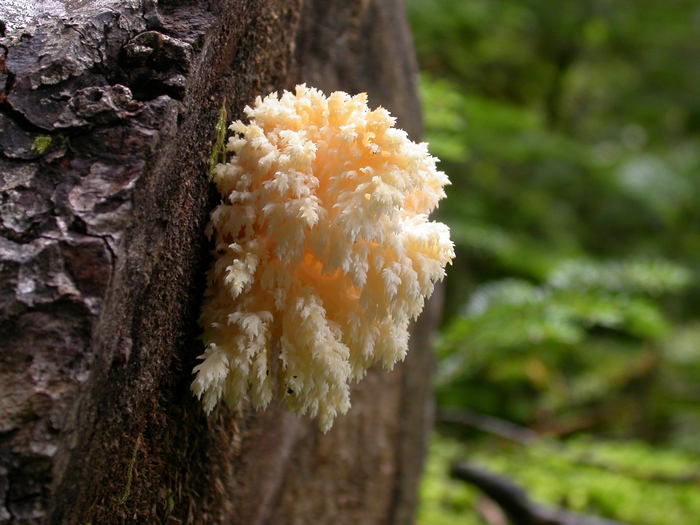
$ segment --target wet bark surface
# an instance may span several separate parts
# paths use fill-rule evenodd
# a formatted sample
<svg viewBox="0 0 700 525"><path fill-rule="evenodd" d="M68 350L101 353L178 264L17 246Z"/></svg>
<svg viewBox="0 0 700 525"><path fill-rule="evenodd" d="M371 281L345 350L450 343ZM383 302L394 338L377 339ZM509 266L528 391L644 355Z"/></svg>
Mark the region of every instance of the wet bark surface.
<svg viewBox="0 0 700 525"><path fill-rule="evenodd" d="M305 82L325 90L368 91L371 105L385 105L415 138L421 128L413 81L415 66L401 6L396 0L352 1L223 0L207 2L77 2L66 0L44 3L40 13L33 3L11 0L0 11L0 347L0 523L408 523L425 435L430 363L426 329L415 330L408 359L391 373L375 370L352 391L353 408L323 436L314 422L290 416L275 406L257 414L248 405L232 410L221 406L208 419L190 392L191 371L202 348L196 321L210 255L203 227L217 198L208 176L219 116L235 121L256 96Z"/></svg>

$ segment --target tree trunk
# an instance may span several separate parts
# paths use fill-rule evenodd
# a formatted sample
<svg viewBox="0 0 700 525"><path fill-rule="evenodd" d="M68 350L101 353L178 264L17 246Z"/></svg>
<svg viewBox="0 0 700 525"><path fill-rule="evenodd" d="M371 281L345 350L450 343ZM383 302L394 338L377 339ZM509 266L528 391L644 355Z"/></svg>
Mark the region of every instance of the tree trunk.
<svg viewBox="0 0 700 525"><path fill-rule="evenodd" d="M93 523L397 524L410 523L429 415L430 356L427 338L437 314L434 300L413 332L408 359L390 373L375 369L352 390L352 409L324 436L313 421L297 418L272 405L259 413L246 404L235 411L219 406L209 418L188 390L197 357L203 350L196 321L210 257L203 233L209 212L218 199L208 177L217 120L225 112L228 121L238 119L256 96L304 82L324 90L367 91L371 106L386 106L415 140L421 129L414 84L415 64L400 0L214 0L210 2L114 0L34 2L13 0L0 7L0 338L0 523Z"/></svg>

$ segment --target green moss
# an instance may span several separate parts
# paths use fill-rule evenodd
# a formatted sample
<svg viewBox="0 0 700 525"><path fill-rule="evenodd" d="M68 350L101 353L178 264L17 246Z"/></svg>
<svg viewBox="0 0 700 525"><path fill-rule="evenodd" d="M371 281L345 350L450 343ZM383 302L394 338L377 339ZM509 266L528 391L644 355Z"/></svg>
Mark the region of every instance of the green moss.
<svg viewBox="0 0 700 525"><path fill-rule="evenodd" d="M133 478L133 472L136 461L139 448L141 444L141 435L139 435L136 441L132 458L129 464L127 475L127 480L124 492L119 502L123 505L125 504L129 496L131 489Z"/></svg>
<svg viewBox="0 0 700 525"><path fill-rule="evenodd" d="M175 503L172 492L171 490L167 490L166 501L166 506L165 508L166 516L170 515L175 507Z"/></svg>
<svg viewBox="0 0 700 525"><path fill-rule="evenodd" d="M215 127L216 135L216 141L212 149L209 161L209 171L211 176L216 165L224 160L224 146L226 137L227 123L227 117L226 102L225 100L219 112L217 123Z"/></svg>
<svg viewBox="0 0 700 525"><path fill-rule="evenodd" d="M40 156L44 154L48 149L52 142L52 138L49 136L37 136L34 141L30 150Z"/></svg>
<svg viewBox="0 0 700 525"><path fill-rule="evenodd" d="M480 494L474 487L449 477L450 464L466 460L472 465L510 480L523 489L531 500L547 508L563 507L572 512L602 517L632 525L688 525L700 523L700 458L697 454L651 445L638 441L609 441L582 437L555 444L544 441L526 448L493 441L463 443L435 435L430 446L425 472L421 483L417 525L477 525L483 522L474 508Z"/></svg>

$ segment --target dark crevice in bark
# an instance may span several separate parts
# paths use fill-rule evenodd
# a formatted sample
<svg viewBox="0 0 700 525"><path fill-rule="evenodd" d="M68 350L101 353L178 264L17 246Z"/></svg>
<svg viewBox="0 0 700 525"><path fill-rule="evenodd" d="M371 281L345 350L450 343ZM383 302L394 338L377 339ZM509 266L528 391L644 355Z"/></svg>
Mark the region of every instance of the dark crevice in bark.
<svg viewBox="0 0 700 525"><path fill-rule="evenodd" d="M13 88L15 79L15 75L6 68L7 45L0 45L0 50L2 50L2 54L0 57L0 109L6 101L6 96Z"/></svg>
<svg viewBox="0 0 700 525"><path fill-rule="evenodd" d="M33 123L21 112L15 109L11 104L6 101L0 103L0 113L9 119L15 125L23 131L27 133L33 133L39 135L46 135L51 132L46 129L38 126Z"/></svg>

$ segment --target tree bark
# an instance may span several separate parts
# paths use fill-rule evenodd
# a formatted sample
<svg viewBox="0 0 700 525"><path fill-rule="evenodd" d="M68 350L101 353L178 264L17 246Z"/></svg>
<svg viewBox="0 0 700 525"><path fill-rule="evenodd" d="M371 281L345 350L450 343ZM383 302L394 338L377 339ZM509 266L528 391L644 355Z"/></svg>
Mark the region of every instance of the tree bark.
<svg viewBox="0 0 700 525"><path fill-rule="evenodd" d="M13 0L0 7L0 353L0 523L97 523L395 524L411 522L426 430L430 425L429 381L431 361L427 338L437 316L438 301L432 301L413 332L408 358L390 373L375 369L352 390L353 408L324 436L314 422L289 415L276 405L257 413L247 404L234 410L219 406L208 419L190 392L191 372L202 349L196 320L210 257L203 233L209 212L218 199L208 177L217 121L224 111L229 121L243 117L243 108L258 96L304 82L327 91L368 92L371 105L387 107L414 139L420 134L419 108L414 88L415 64L400 0L214 0L210 2L162 1L25 2Z"/></svg>

